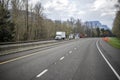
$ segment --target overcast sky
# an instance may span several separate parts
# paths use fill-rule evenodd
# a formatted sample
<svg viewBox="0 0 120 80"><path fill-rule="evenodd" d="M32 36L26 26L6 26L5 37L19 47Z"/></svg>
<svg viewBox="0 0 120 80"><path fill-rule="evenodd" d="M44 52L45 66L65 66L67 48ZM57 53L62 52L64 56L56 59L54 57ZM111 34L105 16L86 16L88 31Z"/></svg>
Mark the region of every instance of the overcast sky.
<svg viewBox="0 0 120 80"><path fill-rule="evenodd" d="M115 8L114 6L117 2L117 0L31 0L30 4L31 3L34 4L38 2L38 1L41 2L41 3L44 8L44 14L45 14L47 18L54 20L66 20L70 18L70 17L74 17L76 19L78 18L82 20L83 21L93 21L97 20L101 22L103 24L109 25L107 26L110 28L112 28L113 21L115 16Z"/></svg>

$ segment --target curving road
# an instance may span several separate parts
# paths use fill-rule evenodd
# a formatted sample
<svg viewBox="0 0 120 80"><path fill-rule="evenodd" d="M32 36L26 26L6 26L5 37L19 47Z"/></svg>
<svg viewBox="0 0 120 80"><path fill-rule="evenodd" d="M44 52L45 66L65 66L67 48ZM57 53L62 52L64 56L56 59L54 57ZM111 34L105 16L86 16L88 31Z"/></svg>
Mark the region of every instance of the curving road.
<svg viewBox="0 0 120 80"><path fill-rule="evenodd" d="M101 39L99 38L87 38L83 39L80 39L69 42L55 46L47 48L41 50L41 48L39 51L33 50L25 52L21 52L18 54L14 54L3 56L0 57L0 80L120 80L120 50L114 48L109 45ZM17 57L14 55L19 55L21 56ZM22 55L19 54L25 54L23 55Z"/></svg>

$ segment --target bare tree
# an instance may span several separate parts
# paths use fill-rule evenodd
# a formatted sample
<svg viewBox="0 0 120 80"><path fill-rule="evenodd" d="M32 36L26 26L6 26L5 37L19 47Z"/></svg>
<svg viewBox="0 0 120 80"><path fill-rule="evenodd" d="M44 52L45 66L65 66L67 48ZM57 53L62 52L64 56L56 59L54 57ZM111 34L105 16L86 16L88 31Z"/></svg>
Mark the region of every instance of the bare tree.
<svg viewBox="0 0 120 80"><path fill-rule="evenodd" d="M43 21L43 9L41 3L37 3L35 6L34 10L35 14L35 19L36 21L35 25L36 23L36 28L35 35L37 39L39 39L44 35L42 35Z"/></svg>
<svg viewBox="0 0 120 80"><path fill-rule="evenodd" d="M15 22L15 40L19 41L18 40L20 39L19 34L19 27L17 23L18 23L19 10L19 2L20 4L19 0L11 0L12 12L12 19L14 24Z"/></svg>
<svg viewBox="0 0 120 80"><path fill-rule="evenodd" d="M0 0L0 3L2 3L2 6L7 9L8 9L10 1L11 0Z"/></svg>

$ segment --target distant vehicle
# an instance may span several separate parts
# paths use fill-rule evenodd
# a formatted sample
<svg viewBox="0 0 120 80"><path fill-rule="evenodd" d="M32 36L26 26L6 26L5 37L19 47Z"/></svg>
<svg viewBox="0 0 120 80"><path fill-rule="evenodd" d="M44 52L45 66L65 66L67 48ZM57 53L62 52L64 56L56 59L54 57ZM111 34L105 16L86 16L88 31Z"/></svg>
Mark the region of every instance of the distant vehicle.
<svg viewBox="0 0 120 80"><path fill-rule="evenodd" d="M79 39L79 37L80 39L79 34L75 34L75 39Z"/></svg>
<svg viewBox="0 0 120 80"><path fill-rule="evenodd" d="M84 34L80 34L80 38L84 38L86 36Z"/></svg>
<svg viewBox="0 0 120 80"><path fill-rule="evenodd" d="M73 39L74 38L74 34L70 34L69 37L69 39Z"/></svg>
<svg viewBox="0 0 120 80"><path fill-rule="evenodd" d="M66 33L62 31L57 31L56 34L55 39L58 40L64 40L66 37Z"/></svg>

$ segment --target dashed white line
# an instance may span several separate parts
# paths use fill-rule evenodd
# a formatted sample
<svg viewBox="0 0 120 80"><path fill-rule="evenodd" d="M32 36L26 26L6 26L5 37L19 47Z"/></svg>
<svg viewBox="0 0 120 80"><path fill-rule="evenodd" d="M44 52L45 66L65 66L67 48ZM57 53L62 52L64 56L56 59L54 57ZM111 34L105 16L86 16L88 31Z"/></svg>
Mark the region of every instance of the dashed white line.
<svg viewBox="0 0 120 80"><path fill-rule="evenodd" d="M119 80L120 80L120 77L116 70L115 70L107 59L103 54L98 45L98 41L97 40L96 45L98 50L108 65L111 69L118 79Z"/></svg>
<svg viewBox="0 0 120 80"><path fill-rule="evenodd" d="M69 51L70 55L72 52L73 51Z"/></svg>
<svg viewBox="0 0 120 80"><path fill-rule="evenodd" d="M75 51L77 48L74 48Z"/></svg>
<svg viewBox="0 0 120 80"><path fill-rule="evenodd" d="M57 62L53 63L56 64L56 63Z"/></svg>
<svg viewBox="0 0 120 80"><path fill-rule="evenodd" d="M41 72L41 73L36 76L37 78L40 77L48 71L48 69L45 69L45 70Z"/></svg>
<svg viewBox="0 0 120 80"><path fill-rule="evenodd" d="M60 60L63 60L64 58L65 57L61 57Z"/></svg>

